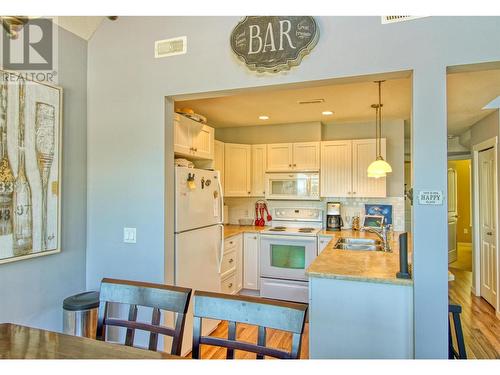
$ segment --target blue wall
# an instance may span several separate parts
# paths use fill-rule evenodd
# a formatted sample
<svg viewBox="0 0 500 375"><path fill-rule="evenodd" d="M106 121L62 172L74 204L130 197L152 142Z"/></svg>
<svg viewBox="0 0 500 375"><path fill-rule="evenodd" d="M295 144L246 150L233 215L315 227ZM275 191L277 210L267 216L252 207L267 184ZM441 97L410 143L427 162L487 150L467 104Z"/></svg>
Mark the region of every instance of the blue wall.
<svg viewBox="0 0 500 375"><path fill-rule="evenodd" d="M85 290L86 234L86 145L87 137L86 122L87 48L87 42L67 31L59 28L58 39L59 60L58 73L59 86L63 87L63 125L62 206L62 253L0 265L0 322L11 322L53 330L62 330L62 301L67 296Z"/></svg>

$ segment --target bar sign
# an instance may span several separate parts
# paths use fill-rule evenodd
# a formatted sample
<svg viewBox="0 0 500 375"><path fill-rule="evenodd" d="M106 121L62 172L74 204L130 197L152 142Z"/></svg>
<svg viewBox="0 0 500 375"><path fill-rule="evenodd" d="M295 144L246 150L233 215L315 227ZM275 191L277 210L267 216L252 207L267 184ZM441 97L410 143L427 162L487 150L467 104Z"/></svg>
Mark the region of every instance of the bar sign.
<svg viewBox="0 0 500 375"><path fill-rule="evenodd" d="M420 205L442 205L443 203L443 192L441 191L436 191L431 190L427 191L420 191L418 195L418 201Z"/></svg>

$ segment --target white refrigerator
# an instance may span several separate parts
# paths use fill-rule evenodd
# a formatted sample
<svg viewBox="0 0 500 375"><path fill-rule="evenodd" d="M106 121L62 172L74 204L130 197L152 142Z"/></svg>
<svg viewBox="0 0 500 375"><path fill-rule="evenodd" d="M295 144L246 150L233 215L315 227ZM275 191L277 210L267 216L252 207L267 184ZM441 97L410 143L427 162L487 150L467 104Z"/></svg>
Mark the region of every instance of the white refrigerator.
<svg viewBox="0 0 500 375"><path fill-rule="evenodd" d="M223 215L223 194L218 171L213 171L181 167L176 167L175 181L175 282L177 286L188 287L197 290L220 292L220 274L223 251L224 238ZM192 302L192 298L186 319L182 349L182 355L186 355L192 349ZM219 322L204 319L201 332L205 335L214 330Z"/></svg>

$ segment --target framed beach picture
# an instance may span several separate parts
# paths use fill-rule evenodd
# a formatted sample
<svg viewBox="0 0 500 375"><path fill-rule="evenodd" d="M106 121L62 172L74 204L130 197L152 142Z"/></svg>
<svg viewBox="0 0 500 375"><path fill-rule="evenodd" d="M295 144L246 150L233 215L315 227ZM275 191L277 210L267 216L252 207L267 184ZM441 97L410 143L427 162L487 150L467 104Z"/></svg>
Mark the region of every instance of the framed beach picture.
<svg viewBox="0 0 500 375"><path fill-rule="evenodd" d="M384 221L385 224L392 224L393 219L392 216L392 205L374 204L365 204L365 214L368 215L376 215L383 216L385 220Z"/></svg>
<svg viewBox="0 0 500 375"><path fill-rule="evenodd" d="M52 254L60 251L61 220L61 132L62 88L29 80L16 72L0 71L0 247L0 263L8 262L38 256Z"/></svg>

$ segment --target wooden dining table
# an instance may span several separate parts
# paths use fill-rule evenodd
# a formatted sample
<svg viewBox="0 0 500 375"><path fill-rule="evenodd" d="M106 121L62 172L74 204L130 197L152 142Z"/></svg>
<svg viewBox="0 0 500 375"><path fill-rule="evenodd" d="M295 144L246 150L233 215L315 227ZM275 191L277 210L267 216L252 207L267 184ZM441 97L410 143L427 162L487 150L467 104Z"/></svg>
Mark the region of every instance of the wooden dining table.
<svg viewBox="0 0 500 375"><path fill-rule="evenodd" d="M0 359L183 359L181 357L162 352L158 352L116 344L44 330L8 323L0 324Z"/></svg>

